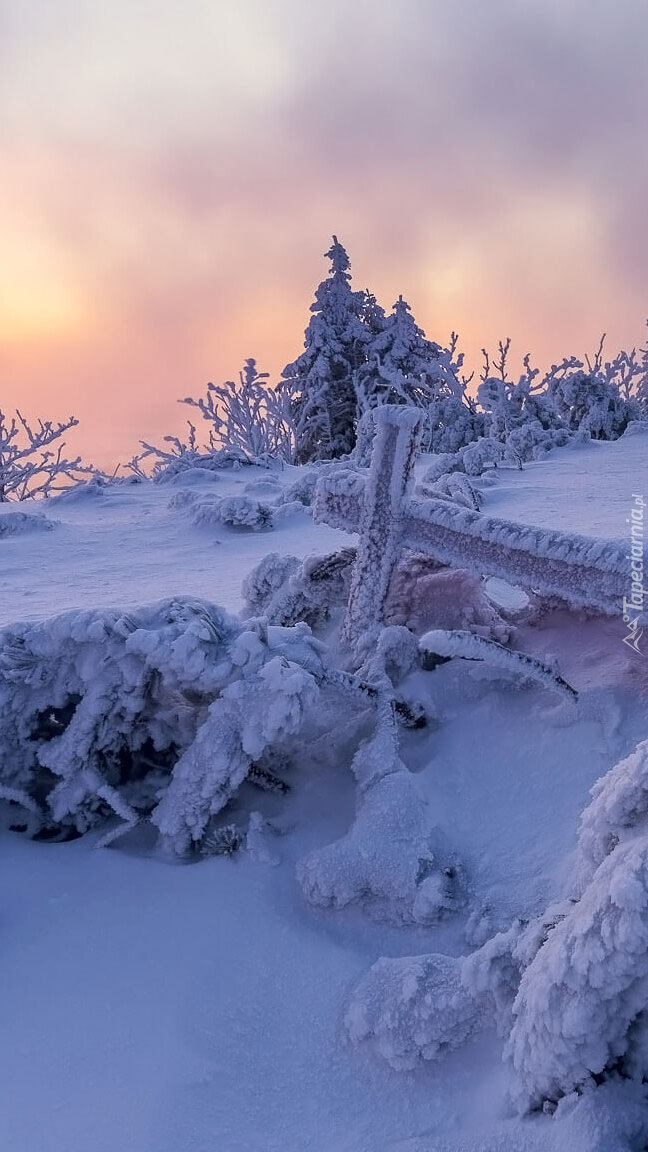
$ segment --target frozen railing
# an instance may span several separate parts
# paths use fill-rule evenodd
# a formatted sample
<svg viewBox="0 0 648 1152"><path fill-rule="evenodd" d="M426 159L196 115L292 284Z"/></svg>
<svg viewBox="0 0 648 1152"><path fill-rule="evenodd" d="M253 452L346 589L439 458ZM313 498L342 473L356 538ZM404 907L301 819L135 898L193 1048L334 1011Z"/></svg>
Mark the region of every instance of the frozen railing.
<svg viewBox="0 0 648 1152"><path fill-rule="evenodd" d="M353 573L344 629L345 640L355 647L363 636L370 636L380 624L392 572L402 550L421 552L442 564L466 569L478 576L496 576L544 596L558 599L573 607L590 609L609 615L619 614L628 585L628 559L623 544L518 524L433 499L417 500L406 493L414 462L422 415L416 409L387 405L375 411L376 432L370 469L366 478L356 472L341 470L321 479L315 499L315 518L332 526L359 533L358 553Z"/></svg>

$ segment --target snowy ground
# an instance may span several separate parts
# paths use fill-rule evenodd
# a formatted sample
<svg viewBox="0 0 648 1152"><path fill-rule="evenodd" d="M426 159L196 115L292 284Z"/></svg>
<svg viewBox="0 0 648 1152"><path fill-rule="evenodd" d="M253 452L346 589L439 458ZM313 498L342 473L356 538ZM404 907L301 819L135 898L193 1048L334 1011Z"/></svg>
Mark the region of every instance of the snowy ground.
<svg viewBox="0 0 648 1152"><path fill-rule="evenodd" d="M428 930L379 926L358 913L315 913L306 906L295 879L295 863L305 852L340 835L352 820L354 795L347 762L322 767L314 756L281 804L292 831L282 841L275 866L246 856L172 867L128 847L94 852L91 836L68 844L32 844L6 831L0 840L5 881L1 903L0 1058L0 1149L15 1152L547 1152L594 1152L595 1137L585 1117L559 1122L547 1116L521 1122L510 1114L500 1040L484 1034L441 1062L410 1073L393 1072L374 1055L345 1046L340 1023L349 991L377 957L467 950L464 914ZM529 652L557 656L562 673L582 694L576 711L539 688L522 688L454 661L424 679L439 724L403 734L403 755L425 790L439 825L467 869L471 906L482 908L492 931L542 908L566 883L579 815L593 781L648 734L645 713L648 661L624 648L622 621L587 621L557 612L539 629L521 629L518 643ZM145 603L175 593L199 595L239 610L241 577L267 552L323 553L349 541L342 533L314 525L306 511L298 511L272 532L193 526L184 509L167 507L177 487L122 486L97 497L37 507L59 523L52 532L33 531L0 537L0 622L49 615L73 606ZM645 437L566 450L486 488L485 511L586 534L623 537L625 515L645 463ZM267 479L267 473L244 470L217 481L219 495Z"/></svg>

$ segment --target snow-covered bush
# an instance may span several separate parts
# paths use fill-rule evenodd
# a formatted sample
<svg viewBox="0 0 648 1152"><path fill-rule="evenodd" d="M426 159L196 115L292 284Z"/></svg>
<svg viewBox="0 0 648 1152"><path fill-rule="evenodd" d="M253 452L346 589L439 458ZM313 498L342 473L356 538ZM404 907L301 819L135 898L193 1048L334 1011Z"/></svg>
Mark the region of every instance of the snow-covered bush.
<svg viewBox="0 0 648 1152"><path fill-rule="evenodd" d="M0 503L14 500L18 501L33 497L46 497L66 486L64 482L74 482L84 473L93 470L81 464L81 458L68 459L62 454L66 444L60 440L68 430L78 425L78 420L72 416L65 422L38 421L38 427L33 427L18 410L15 417L9 418L0 408Z"/></svg>
<svg viewBox="0 0 648 1152"><path fill-rule="evenodd" d="M536 1109L619 1074L642 1082L648 1075L648 740L598 782L581 820L576 895L559 901L528 922L517 921L473 952L456 960L435 956L379 961L360 985L347 1012L346 1026L351 1039L374 1041L382 1055L397 1067L411 1067L420 1059L433 1059L462 1040L481 1022L494 1022L506 1040L505 1055L516 1075L512 1093L521 1111Z"/></svg>
<svg viewBox="0 0 648 1152"><path fill-rule="evenodd" d="M314 627L325 622L335 610L342 608L348 595L351 567L355 558L355 550L345 549L337 553L309 556L303 562L294 556L270 553L246 576L242 588L245 601L244 615L263 614L272 624L291 625L301 620Z"/></svg>
<svg viewBox="0 0 648 1152"><path fill-rule="evenodd" d="M128 462L127 466L132 476L144 481L150 478L159 483L173 483L187 475L194 477L197 471L206 479L225 469L238 468L249 463L248 458L241 451L218 446L216 436L210 435L209 444L205 447L198 447L195 425L188 421L188 437L186 441L171 435L164 437L163 442L170 447L155 446L140 440L143 451ZM149 475L144 466L147 461L152 461Z"/></svg>
<svg viewBox="0 0 648 1152"><path fill-rule="evenodd" d="M425 408L426 417L422 437L422 450L435 453L453 453L470 444L485 434L486 422L484 414L478 411L474 401L470 401L464 393L460 396L453 395L439 396Z"/></svg>
<svg viewBox="0 0 648 1152"><path fill-rule="evenodd" d="M596 869L621 841L648 824L648 741L642 741L631 754L616 765L604 776L597 781L591 792L592 799L582 813L579 830L578 849L578 884L583 885L590 881Z"/></svg>
<svg viewBox="0 0 648 1152"><path fill-rule="evenodd" d="M516 450L522 459L533 459L548 449L565 444L572 434L578 432L595 439L615 439L622 435L631 420L645 417L642 401L645 372L635 353L620 352L612 361L603 363L603 339L594 357L582 361L575 357L566 358L559 364L554 364L542 378L538 369L531 367L529 355L524 358L523 371L516 381L508 376L509 340L499 343L499 353L493 365L485 351L485 365L476 398L486 416L486 435Z"/></svg>
<svg viewBox="0 0 648 1152"><path fill-rule="evenodd" d="M279 505L294 502L298 502L307 507L311 506L315 497L315 492L320 473L315 469L304 469L291 484L287 485L282 491L278 501Z"/></svg>
<svg viewBox="0 0 648 1152"><path fill-rule="evenodd" d="M100 472L95 472L90 480L77 482L65 488L50 498L50 504L56 506L60 504L70 504L91 502L104 499L109 482Z"/></svg>
<svg viewBox="0 0 648 1152"><path fill-rule="evenodd" d="M453 471L441 475L438 480L431 484L421 482L417 487L416 495L423 498L442 499L447 499L479 512L483 502L483 494L471 484L463 473L457 471Z"/></svg>
<svg viewBox="0 0 648 1152"><path fill-rule="evenodd" d="M612 371L594 370L586 371L580 368L550 382L549 394L558 417L570 431L585 431L593 439L613 440L622 435L630 421L641 418L641 408L637 401L621 396Z"/></svg>
<svg viewBox="0 0 648 1152"><path fill-rule="evenodd" d="M170 501L170 507L186 509L192 522L199 526L222 525L232 528L259 530L272 528L273 518L273 511L270 506L245 495L220 497L214 494L199 494L193 491L180 490Z"/></svg>
<svg viewBox="0 0 648 1152"><path fill-rule="evenodd" d="M465 1042L477 1025L478 1013L475 1001L462 981L459 962L454 958L438 954L378 960L356 988L345 1015L344 1025L347 1036L353 1044L370 1043L391 1066L398 1070L411 1070L422 1060L438 1060Z"/></svg>
<svg viewBox="0 0 648 1152"><path fill-rule="evenodd" d="M211 447L220 445L223 450L239 454L249 463L265 463L278 460L288 463L295 461L296 443L290 395L286 389L273 389L267 383L268 373L259 372L255 360L251 358L246 361L239 375L239 382L227 381L222 385L208 384L206 395L200 399L186 398L181 402L197 408L210 426L209 439Z"/></svg>
<svg viewBox="0 0 648 1152"><path fill-rule="evenodd" d="M322 659L322 650L304 624L292 629L267 627L264 621L241 624L214 605L198 600L174 599L126 613L115 610L73 611L43 622L11 625L0 632L0 785L29 812L39 811L42 827L81 832L116 815L124 828L149 818L171 852L184 853L210 832L210 822L221 812L259 758L297 732L317 699L321 683L333 681Z"/></svg>

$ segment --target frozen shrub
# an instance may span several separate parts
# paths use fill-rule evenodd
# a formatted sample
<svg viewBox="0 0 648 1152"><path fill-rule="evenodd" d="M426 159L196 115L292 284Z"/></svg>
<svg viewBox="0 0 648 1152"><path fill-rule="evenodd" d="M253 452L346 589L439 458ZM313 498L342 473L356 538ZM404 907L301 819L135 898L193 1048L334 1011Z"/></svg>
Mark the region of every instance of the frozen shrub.
<svg viewBox="0 0 648 1152"><path fill-rule="evenodd" d="M416 491L417 496L428 499L447 499L474 510L479 511L483 502L483 497L480 491L471 484L465 475L459 472L451 472L443 475L433 484L419 484Z"/></svg>
<svg viewBox="0 0 648 1152"><path fill-rule="evenodd" d="M484 437L467 447L462 453L463 468L469 476L479 476L487 467L494 467L504 459L505 453L504 445L491 437Z"/></svg>
<svg viewBox="0 0 648 1152"><path fill-rule="evenodd" d="M591 438L608 440L617 438L622 435L631 420L640 419L642 414L639 402L621 396L612 376L599 368L586 371L581 368L550 381L549 393L559 420L571 431L586 431Z"/></svg>
<svg viewBox="0 0 648 1152"><path fill-rule="evenodd" d="M225 450L242 456L246 462L264 465L277 460L290 464L294 459L296 449L295 430L293 425L290 396L284 389L271 388L267 382L269 373L259 372L255 359L249 358L245 362L237 383L228 380L222 385L208 384L206 395L200 399L185 398L182 402L198 409L209 425L209 444L212 449L219 445Z"/></svg>
<svg viewBox="0 0 648 1152"><path fill-rule="evenodd" d="M273 624L294 624L301 619L313 627L329 619L332 612L344 604L348 591L351 567L355 556L354 550L347 549L330 555L308 557L302 563L296 557L270 553L248 574L243 583L243 593L245 600L244 614L264 614Z"/></svg>
<svg viewBox="0 0 648 1152"><path fill-rule="evenodd" d="M472 402L468 402L465 397L441 396L427 407L422 442L423 450L443 454L452 454L467 446L485 434L486 424L484 414L476 411Z"/></svg>
<svg viewBox="0 0 648 1152"><path fill-rule="evenodd" d="M426 470L421 478L421 483L424 487L433 485L443 476L449 473L459 470L463 468L462 459L462 454L458 452L443 452L436 456Z"/></svg>
<svg viewBox="0 0 648 1152"><path fill-rule="evenodd" d="M72 416L64 422L38 421L37 426L32 425L18 410L11 419L0 408L0 503L23 500L34 497L47 497L66 486L68 482L74 483L84 473L92 472L92 468L82 465L80 457L69 459L64 456L65 443L62 439L66 432L78 425L78 420Z"/></svg>
<svg viewBox="0 0 648 1152"><path fill-rule="evenodd" d="M462 982L459 961L448 956L431 954L426 956L391 959L381 958L373 966L356 989L345 1015L344 1024L348 1038L355 1044L370 1042L394 1069L403 1070L413 1069L421 1060L437 1060L462 1044L474 1030L478 1019L478 1007Z"/></svg>
<svg viewBox="0 0 648 1152"><path fill-rule="evenodd" d="M0 632L0 709L4 718L0 738L0 786L29 811L39 810L42 825L82 832L115 816L124 828L150 818L173 853L183 853L200 842L256 761L300 729L328 674L319 646L304 624L293 629L269 628L259 621L246 627L215 606L198 600L174 599L127 613L116 611L74 611L41 623L12 625Z"/></svg>
<svg viewBox="0 0 648 1152"><path fill-rule="evenodd" d="M279 504L284 504L294 502L298 502L307 507L311 506L314 499L316 486L319 478L319 473L314 469L309 470L303 470L301 474L289 485L283 489L279 499Z"/></svg>
<svg viewBox="0 0 648 1152"><path fill-rule="evenodd" d="M272 528L273 511L270 506L247 495L219 497L214 494L201 495L194 492L181 490L170 500L170 507L187 509L189 517L194 524L199 526L220 525L233 528L244 528L256 530Z"/></svg>

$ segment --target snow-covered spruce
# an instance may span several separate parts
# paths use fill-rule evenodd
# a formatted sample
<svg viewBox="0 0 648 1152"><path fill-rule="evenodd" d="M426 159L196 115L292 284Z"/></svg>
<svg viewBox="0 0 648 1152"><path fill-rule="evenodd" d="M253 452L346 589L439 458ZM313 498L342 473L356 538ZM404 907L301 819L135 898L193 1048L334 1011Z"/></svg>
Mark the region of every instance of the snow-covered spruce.
<svg viewBox="0 0 648 1152"><path fill-rule="evenodd" d="M73 611L43 622L11 625L0 632L0 707L3 717L0 745L1 784L40 807L42 824L83 831L116 815L126 828L149 816L172 852L185 852L208 832L210 820L227 804L254 762L298 731L318 697L320 683L332 679L322 660L322 650L305 624L292 629L269 627L263 622L240 623L215 606L199 600L174 599L126 613L115 610Z"/></svg>
<svg viewBox="0 0 648 1152"><path fill-rule="evenodd" d="M522 976L513 1011L514 1020L506 1051L517 1076L516 1100L521 1112L541 1106L545 1100L554 1101L589 1083L604 1072L618 1069L641 1080L648 1072L648 835L645 831L615 848L602 862L579 901L553 929Z"/></svg>
<svg viewBox="0 0 648 1152"><path fill-rule="evenodd" d="M351 289L350 263L346 251L334 235L332 245L327 255L331 262L331 275L317 287L311 311L312 315L305 333L304 350L296 360L283 369L280 390L290 396L296 443L296 459L298 463L338 457L352 452L355 440L356 398L354 383L355 373L364 362L371 329L365 318L367 294Z"/></svg>
<svg viewBox="0 0 648 1152"><path fill-rule="evenodd" d="M619 762L604 776L596 782L591 792L592 799L582 813L579 830L578 847L577 885L583 886L590 882L597 868L619 843L632 836L637 830L648 827L648 741L642 741L630 755Z"/></svg>
<svg viewBox="0 0 648 1152"><path fill-rule="evenodd" d="M577 700L577 692L549 665L541 662L525 654L508 649L502 645L467 631L450 631L437 629L428 632L420 638L419 648L423 661L438 657L451 658L458 657L469 660L484 661L495 667L501 668L523 680L535 680L550 690L560 693L572 701Z"/></svg>

